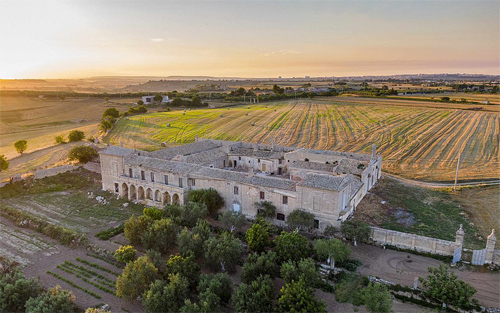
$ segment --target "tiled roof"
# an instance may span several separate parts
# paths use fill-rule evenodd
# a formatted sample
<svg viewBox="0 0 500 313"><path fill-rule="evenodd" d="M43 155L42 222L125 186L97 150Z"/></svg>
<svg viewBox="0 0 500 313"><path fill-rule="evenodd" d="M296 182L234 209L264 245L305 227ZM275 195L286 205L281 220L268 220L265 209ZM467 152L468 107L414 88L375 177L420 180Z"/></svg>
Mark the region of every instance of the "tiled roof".
<svg viewBox="0 0 500 313"><path fill-rule="evenodd" d="M124 157L134 152L134 150L133 149L129 149L117 146L109 146L99 152L101 154L111 155Z"/></svg>
<svg viewBox="0 0 500 313"><path fill-rule="evenodd" d="M332 173L335 166L336 165L323 163L304 161L295 161L289 166L290 168L305 169L317 171L322 171Z"/></svg>
<svg viewBox="0 0 500 313"><path fill-rule="evenodd" d="M361 175L362 173L367 167L366 161L362 161L353 159L343 159L341 160L340 160L339 164L335 170L335 172L340 174L344 173L348 173L357 175Z"/></svg>
<svg viewBox="0 0 500 313"><path fill-rule="evenodd" d="M305 176L304 180L297 183L297 185L313 188L328 190L333 191L338 191L342 190L351 184L353 180L357 180L353 175L333 176L334 175L318 174L310 173Z"/></svg>
<svg viewBox="0 0 500 313"><path fill-rule="evenodd" d="M221 146L221 145L213 142L209 140L200 141L176 147L164 149L156 151L150 153L151 156L156 158L169 160L179 155L185 156L217 148Z"/></svg>
<svg viewBox="0 0 500 313"><path fill-rule="evenodd" d="M284 152L277 151L263 150L255 150L251 148L233 148L229 153L229 155L233 155L244 156L259 158L266 159L278 159L284 156Z"/></svg>
<svg viewBox="0 0 500 313"><path fill-rule="evenodd" d="M212 163L212 162L217 159L224 158L228 155L227 154L222 148L218 148L214 149L197 153L186 156L185 160L189 163L193 163L202 165L204 164L208 165Z"/></svg>
<svg viewBox="0 0 500 313"><path fill-rule="evenodd" d="M321 150L307 149L303 148L289 153L305 153L323 155L336 156L364 161L368 161L371 159L371 155L360 154L344 152L336 151L325 150Z"/></svg>

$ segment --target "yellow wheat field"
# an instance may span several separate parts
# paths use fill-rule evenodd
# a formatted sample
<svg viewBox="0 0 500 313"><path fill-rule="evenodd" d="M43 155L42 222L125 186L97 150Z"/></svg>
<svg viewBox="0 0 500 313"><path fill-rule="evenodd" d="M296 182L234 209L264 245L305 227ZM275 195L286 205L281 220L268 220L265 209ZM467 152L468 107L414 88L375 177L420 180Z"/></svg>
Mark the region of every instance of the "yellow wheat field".
<svg viewBox="0 0 500 313"><path fill-rule="evenodd" d="M453 179L458 155L462 152L462 165L460 171L460 180L499 178L499 148L500 126L498 113L464 110L453 108L431 108L423 104L409 102L398 105L384 105L379 102L332 100L318 100L303 100L227 108L186 111L180 111L150 114L121 119L106 139L114 145L123 142L125 146L146 149L159 149L162 142L170 146L194 141L195 135L204 138L236 140L276 144L319 149L369 153L372 144L376 144L379 152L384 158L384 170L410 178L433 181L448 181Z"/></svg>

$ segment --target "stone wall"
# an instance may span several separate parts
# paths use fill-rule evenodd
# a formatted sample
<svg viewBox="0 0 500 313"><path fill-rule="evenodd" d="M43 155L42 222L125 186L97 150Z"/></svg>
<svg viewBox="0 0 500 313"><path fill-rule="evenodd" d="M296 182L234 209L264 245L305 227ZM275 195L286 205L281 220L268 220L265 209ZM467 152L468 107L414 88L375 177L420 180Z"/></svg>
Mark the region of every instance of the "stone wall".
<svg viewBox="0 0 500 313"><path fill-rule="evenodd" d="M376 227L371 227L371 240L378 244L395 246L399 248L415 250L421 252L426 252L441 255L454 255L454 250L462 244L461 242L454 242L412 234L389 230Z"/></svg>
<svg viewBox="0 0 500 313"><path fill-rule="evenodd" d="M85 169L92 172L100 174L101 172L101 168L100 163L94 162L89 162L83 165L84 170Z"/></svg>
<svg viewBox="0 0 500 313"><path fill-rule="evenodd" d="M78 167L71 165L65 165L61 166L47 169L43 169L35 171L34 175L34 179L39 179L51 176L53 176L70 171L76 170Z"/></svg>

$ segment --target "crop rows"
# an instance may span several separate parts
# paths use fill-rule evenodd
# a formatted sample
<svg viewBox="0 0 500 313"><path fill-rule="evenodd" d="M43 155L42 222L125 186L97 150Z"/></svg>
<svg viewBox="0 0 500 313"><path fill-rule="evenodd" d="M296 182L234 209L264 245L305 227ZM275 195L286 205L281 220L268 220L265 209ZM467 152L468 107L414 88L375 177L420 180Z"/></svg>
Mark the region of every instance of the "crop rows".
<svg viewBox="0 0 500 313"><path fill-rule="evenodd" d="M375 106L367 102L353 102L330 100L302 100L261 105L233 107L229 109L215 109L187 111L184 116L182 111L158 113L122 119L107 138L114 145L122 141L127 145L147 149L157 149L162 141L174 145L192 142L195 137L256 142L269 143L273 141L277 144L317 149L350 151L360 153L370 153L371 145L376 144L379 152L384 158L384 170L412 178L431 180L449 180L453 179L457 158L462 153L461 174L463 178L478 179L499 177L499 164L500 117L494 113L441 108L431 108L424 106L385 105L378 102Z"/></svg>

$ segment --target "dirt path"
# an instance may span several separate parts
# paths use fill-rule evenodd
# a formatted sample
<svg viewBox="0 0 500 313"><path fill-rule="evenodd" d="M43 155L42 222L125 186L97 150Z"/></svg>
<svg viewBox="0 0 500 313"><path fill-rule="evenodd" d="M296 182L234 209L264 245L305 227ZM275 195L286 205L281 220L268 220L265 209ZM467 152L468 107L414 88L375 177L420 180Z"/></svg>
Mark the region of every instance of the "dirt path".
<svg viewBox="0 0 500 313"><path fill-rule="evenodd" d="M396 283L409 286L413 286L414 278L427 276L428 272L427 267L437 267L441 264L446 264L431 258L410 254L368 245L360 245L356 247L352 247L353 253L351 257L359 260L363 262L362 266L358 268L358 272L364 275L378 276L383 279ZM477 292L475 296L481 304L490 307L500 308L500 273L483 273L454 269L453 270L459 278L469 283L476 288Z"/></svg>

